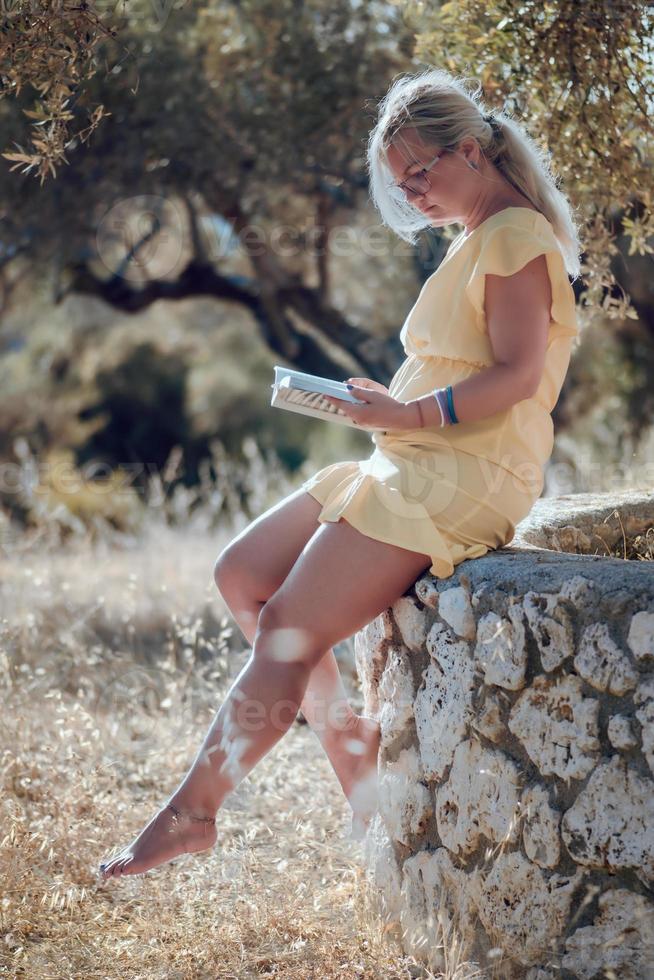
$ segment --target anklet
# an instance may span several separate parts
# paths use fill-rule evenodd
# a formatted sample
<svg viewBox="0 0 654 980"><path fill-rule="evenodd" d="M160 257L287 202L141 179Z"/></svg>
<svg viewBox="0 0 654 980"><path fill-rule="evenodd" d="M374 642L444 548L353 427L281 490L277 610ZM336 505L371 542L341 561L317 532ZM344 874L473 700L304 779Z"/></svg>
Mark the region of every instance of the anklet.
<svg viewBox="0 0 654 980"><path fill-rule="evenodd" d="M206 818L196 817L192 815L188 814L183 814L188 817L188 819L199 822L215 823L215 818ZM171 810L175 815L178 818L181 814L172 804L168 803L167 808Z"/></svg>

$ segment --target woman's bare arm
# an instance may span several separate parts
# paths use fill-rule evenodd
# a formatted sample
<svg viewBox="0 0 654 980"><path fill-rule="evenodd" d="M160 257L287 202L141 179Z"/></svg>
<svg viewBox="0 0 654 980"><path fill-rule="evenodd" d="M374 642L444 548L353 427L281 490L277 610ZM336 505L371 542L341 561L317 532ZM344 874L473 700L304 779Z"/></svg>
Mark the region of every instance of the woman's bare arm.
<svg viewBox="0 0 654 980"><path fill-rule="evenodd" d="M495 364L452 386L453 403L459 422L476 421L508 408L514 403L532 396L538 387L542 374L546 350L551 306L551 288L545 256L541 254L512 276L487 275L485 285L485 311L489 337L493 352ZM430 395L407 402L407 421L409 425L421 426L416 402L420 402L425 426L441 426L440 411L434 395Z"/></svg>

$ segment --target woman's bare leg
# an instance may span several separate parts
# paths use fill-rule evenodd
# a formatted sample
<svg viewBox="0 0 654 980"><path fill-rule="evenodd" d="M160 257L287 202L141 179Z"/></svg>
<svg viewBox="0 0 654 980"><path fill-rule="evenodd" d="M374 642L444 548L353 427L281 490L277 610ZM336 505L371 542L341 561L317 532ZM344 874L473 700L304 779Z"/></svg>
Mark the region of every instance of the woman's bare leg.
<svg viewBox="0 0 654 980"><path fill-rule="evenodd" d="M248 643L253 642L259 615L264 604L281 585L310 538L321 525L317 520L321 504L307 492L300 490L292 494L248 525L219 556L214 571L216 586ZM365 812L366 776L376 768L380 737L379 725L374 719L357 715L351 708L334 652L330 647L311 672L305 695L300 706L304 716L318 738L355 813Z"/></svg>
<svg viewBox="0 0 654 980"><path fill-rule="evenodd" d="M289 729L304 698L312 670L330 647L353 634L374 619L404 593L432 560L426 556L364 536L342 519L337 523L325 523L313 534L280 587L265 604L259 616L251 656L229 690L190 769L170 801L187 818L178 826L171 811L163 807L130 845L104 867L103 877L141 873L183 852L203 849L215 843L215 826L193 822L190 818L213 818L225 798Z"/></svg>
<svg viewBox="0 0 654 980"><path fill-rule="evenodd" d="M362 831L374 806L371 778L376 773L380 739L380 727L375 719L357 714L352 710L333 649L330 648L311 671L307 688L300 706L304 716L319 740L334 770L345 796L352 807L358 832ZM266 603L258 603L246 617L242 615L243 605L239 613L231 612L247 640L252 644L256 629L251 626Z"/></svg>

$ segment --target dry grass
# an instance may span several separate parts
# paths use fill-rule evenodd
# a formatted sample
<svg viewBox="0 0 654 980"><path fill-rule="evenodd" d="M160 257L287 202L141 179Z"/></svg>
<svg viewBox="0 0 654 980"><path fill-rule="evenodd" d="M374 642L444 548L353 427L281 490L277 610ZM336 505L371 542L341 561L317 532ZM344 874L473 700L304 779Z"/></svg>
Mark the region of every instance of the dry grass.
<svg viewBox="0 0 654 980"><path fill-rule="evenodd" d="M2 718L0 725L1 832L0 837L0 976L35 978L250 978L404 978L434 975L401 952L385 925L364 871L362 843L349 839L349 807L313 732L305 725L296 724L230 797L217 815L218 841L212 852L183 856L141 877L101 882L96 871L100 859L129 841L171 793L190 763L222 696L248 655L244 640L226 614L212 580L213 562L223 542L201 530L152 523L140 541L120 546L79 539L55 550L14 538L2 564ZM351 675L345 674L355 705L360 697ZM448 976L463 980L467 974L460 965Z"/></svg>
<svg viewBox="0 0 654 980"><path fill-rule="evenodd" d="M226 690L250 652L215 589L212 572L217 553L247 521L233 492L234 467L218 464L219 480L192 490L179 486L172 493L166 472L153 479L147 508L128 501L135 517L122 525L100 507L82 508L79 495L25 494L33 526L25 533L0 522L2 544L0 610L0 976L39 978L250 978L433 978L423 964L401 951L365 873L363 845L349 837L349 807L313 732L297 723L227 800L217 816L218 842L212 852L183 856L143 876L103 882L97 877L97 863L128 842L168 798L187 769ZM455 899L434 914L431 932L409 948L440 947L446 980L473 980L485 974L469 962L458 931ZM248 490L249 513L257 514L295 488L261 455L252 440L248 472L238 472L239 483ZM361 692L348 655L340 663L354 708L361 710ZM652 558L649 532L640 551L624 558ZM490 976L506 976L502 962L489 959ZM35 464L26 448L23 466Z"/></svg>

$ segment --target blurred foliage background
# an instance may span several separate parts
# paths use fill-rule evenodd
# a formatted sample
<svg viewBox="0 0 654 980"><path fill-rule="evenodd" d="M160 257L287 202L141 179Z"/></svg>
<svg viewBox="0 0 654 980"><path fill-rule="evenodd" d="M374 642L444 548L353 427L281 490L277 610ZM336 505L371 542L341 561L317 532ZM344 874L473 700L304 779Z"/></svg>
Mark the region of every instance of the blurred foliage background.
<svg viewBox="0 0 654 980"><path fill-rule="evenodd" d="M646 5L625 0L578 5L574 0L422 3L354 0L179 0L153 4L138 0L107 10L101 4L18 0L2 13L0 113L0 355L3 530L45 523L64 532L103 524L123 533L140 525L144 502L159 500L172 521L182 499L190 511L204 501L217 521L227 508L254 515L322 464L369 454L369 435L270 408L270 387L275 363L338 378L361 374L387 383L403 358L398 332L426 276L438 265L456 229L428 232L414 249L381 227L368 199L364 146L379 102L396 73L436 64L481 85L487 103L515 115L551 152L563 188L583 221L583 279L574 284L583 329L554 417L557 439L546 482L546 494L651 486L654 475L654 335L652 167L652 14Z"/></svg>

